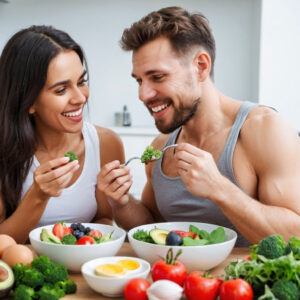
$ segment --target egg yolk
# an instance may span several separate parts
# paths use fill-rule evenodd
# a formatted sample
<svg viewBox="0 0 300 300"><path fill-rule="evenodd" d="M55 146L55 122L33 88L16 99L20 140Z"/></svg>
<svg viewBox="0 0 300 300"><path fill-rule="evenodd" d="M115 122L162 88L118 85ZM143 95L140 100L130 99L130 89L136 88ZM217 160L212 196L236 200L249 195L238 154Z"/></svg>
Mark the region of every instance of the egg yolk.
<svg viewBox="0 0 300 300"><path fill-rule="evenodd" d="M112 277L125 275L126 271L121 265L113 263L109 263L107 264L100 265L96 267L95 272L96 275Z"/></svg>
<svg viewBox="0 0 300 300"><path fill-rule="evenodd" d="M140 263L134 260L124 259L117 261L118 266L119 265L120 265L127 270L134 271L132 270L136 270L140 267Z"/></svg>

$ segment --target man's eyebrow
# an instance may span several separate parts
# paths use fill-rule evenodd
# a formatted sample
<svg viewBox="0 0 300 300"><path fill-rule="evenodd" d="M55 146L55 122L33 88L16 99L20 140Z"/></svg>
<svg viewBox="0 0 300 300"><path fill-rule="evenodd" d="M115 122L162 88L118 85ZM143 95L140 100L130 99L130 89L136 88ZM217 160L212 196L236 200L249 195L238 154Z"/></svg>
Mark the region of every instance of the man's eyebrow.
<svg viewBox="0 0 300 300"><path fill-rule="evenodd" d="M145 72L145 76L146 75L148 76L151 75L162 71L158 70L154 70L156 69L152 70L147 70L149 71ZM131 76L136 79L139 77L133 73L132 72Z"/></svg>
<svg viewBox="0 0 300 300"><path fill-rule="evenodd" d="M60 81L55 83L48 88L51 89L52 89L56 87L61 85L65 85L69 83L71 81L69 80L63 80L65 81ZM86 75L87 71L85 69L79 78L80 79L81 79Z"/></svg>

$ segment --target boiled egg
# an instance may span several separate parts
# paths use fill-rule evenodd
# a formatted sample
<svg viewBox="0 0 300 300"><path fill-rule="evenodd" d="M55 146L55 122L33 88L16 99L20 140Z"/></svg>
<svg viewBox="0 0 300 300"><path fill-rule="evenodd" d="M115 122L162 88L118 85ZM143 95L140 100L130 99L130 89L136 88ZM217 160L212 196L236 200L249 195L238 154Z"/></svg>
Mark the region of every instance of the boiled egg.
<svg viewBox="0 0 300 300"><path fill-rule="evenodd" d="M25 265L30 265L34 257L34 255L32 251L27 247L23 245L17 244L16 245L12 245L6 248L5 249L2 256L2 260L8 264L11 267L18 263L21 263Z"/></svg>
<svg viewBox="0 0 300 300"><path fill-rule="evenodd" d="M0 259L3 253L6 248L12 245L16 245L16 243L14 239L8 235L4 234L0 234Z"/></svg>

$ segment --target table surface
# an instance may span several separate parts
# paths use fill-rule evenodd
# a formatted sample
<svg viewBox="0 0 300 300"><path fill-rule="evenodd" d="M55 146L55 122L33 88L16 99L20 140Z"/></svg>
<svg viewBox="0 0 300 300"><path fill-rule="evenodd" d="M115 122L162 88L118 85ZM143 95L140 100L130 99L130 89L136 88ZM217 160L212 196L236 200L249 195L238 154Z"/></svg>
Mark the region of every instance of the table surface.
<svg viewBox="0 0 300 300"><path fill-rule="evenodd" d="M111 298L105 297L100 294L93 291L87 284L81 274L70 274L70 276L77 284L77 290L76 294L68 295L62 299L82 299L80 300L89 299L107 300L112 299L124 299L122 298ZM212 270L211 273L214 275L219 275L223 274L223 271L225 267L229 262L240 258L244 258L250 251L246 248L234 248L232 252L224 262ZM130 256L137 257L129 244L129 243L124 243L117 255L124 256Z"/></svg>

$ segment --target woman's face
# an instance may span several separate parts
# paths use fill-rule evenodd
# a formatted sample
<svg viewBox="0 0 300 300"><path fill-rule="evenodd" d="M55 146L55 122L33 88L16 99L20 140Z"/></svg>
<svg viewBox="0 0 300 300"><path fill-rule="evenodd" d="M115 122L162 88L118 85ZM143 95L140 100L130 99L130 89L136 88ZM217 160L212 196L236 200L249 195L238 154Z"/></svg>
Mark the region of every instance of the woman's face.
<svg viewBox="0 0 300 300"><path fill-rule="evenodd" d="M87 101L89 94L89 90L86 81L86 72L76 52L72 51L68 51L59 53L50 63L48 69L46 82L33 106L30 108L29 112L32 113L35 119L35 123L39 131L45 130L74 133L80 131L82 127L83 113L83 108Z"/></svg>

